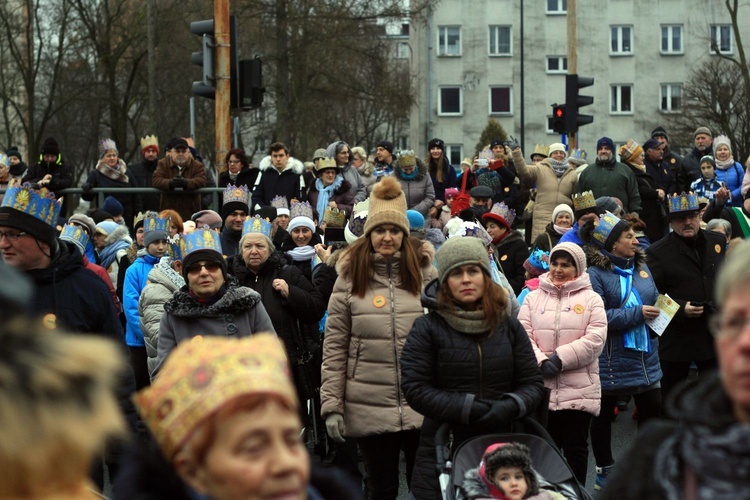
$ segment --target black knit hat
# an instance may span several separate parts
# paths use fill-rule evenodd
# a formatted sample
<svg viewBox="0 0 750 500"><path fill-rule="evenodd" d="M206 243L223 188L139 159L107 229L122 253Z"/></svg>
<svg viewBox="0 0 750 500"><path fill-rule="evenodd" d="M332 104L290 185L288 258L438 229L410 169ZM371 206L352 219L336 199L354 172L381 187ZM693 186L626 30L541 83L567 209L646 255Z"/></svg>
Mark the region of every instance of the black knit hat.
<svg viewBox="0 0 750 500"><path fill-rule="evenodd" d="M59 155L60 153L59 145L55 139L49 136L44 142L41 149L41 155Z"/></svg>
<svg viewBox="0 0 750 500"><path fill-rule="evenodd" d="M6 227L16 229L19 231L27 233L42 242L48 245L55 252L57 248L57 233L55 227L52 226L32 215L8 206L0 207L0 227Z"/></svg>
<svg viewBox="0 0 750 500"><path fill-rule="evenodd" d="M211 249L200 249L189 253L183 258L182 265L182 272L183 276L187 281L189 267L195 263L201 261L214 262L218 263L221 267L224 278L227 279L227 263L223 256L216 251Z"/></svg>
<svg viewBox="0 0 750 500"><path fill-rule="evenodd" d="M22 156L17 146L14 146L10 147L7 153L8 158L9 157L15 157L22 161Z"/></svg>
<svg viewBox="0 0 750 500"><path fill-rule="evenodd" d="M445 151L445 143L442 139L436 138L432 138L428 143L428 150L429 150L436 147L441 149L441 150Z"/></svg>
<svg viewBox="0 0 750 500"><path fill-rule="evenodd" d="M651 134L651 138L662 137L664 137L669 143L669 137L667 133L663 127L659 126L653 130ZM644 146L644 150L646 149Z"/></svg>

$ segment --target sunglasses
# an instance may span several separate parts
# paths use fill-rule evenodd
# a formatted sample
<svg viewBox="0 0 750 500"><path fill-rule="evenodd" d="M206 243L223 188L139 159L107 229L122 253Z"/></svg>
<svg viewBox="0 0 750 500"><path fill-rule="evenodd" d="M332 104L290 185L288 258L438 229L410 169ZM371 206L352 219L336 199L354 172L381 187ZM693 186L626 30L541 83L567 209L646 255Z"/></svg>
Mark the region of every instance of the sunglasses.
<svg viewBox="0 0 750 500"><path fill-rule="evenodd" d="M217 271L221 269L221 264L214 262L200 262L202 263L197 263L187 267L188 274L196 274L200 273L203 268L205 268L207 272L212 273Z"/></svg>

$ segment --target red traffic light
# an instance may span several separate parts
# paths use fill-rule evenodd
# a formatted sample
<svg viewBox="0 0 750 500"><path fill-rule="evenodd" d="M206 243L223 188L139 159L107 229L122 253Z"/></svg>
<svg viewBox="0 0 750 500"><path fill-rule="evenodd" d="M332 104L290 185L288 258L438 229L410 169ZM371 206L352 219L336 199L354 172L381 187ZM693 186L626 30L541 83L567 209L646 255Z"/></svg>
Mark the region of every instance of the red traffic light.
<svg viewBox="0 0 750 500"><path fill-rule="evenodd" d="M554 110L555 111L555 115L558 119L559 118L563 117L564 113L563 109L559 107Z"/></svg>

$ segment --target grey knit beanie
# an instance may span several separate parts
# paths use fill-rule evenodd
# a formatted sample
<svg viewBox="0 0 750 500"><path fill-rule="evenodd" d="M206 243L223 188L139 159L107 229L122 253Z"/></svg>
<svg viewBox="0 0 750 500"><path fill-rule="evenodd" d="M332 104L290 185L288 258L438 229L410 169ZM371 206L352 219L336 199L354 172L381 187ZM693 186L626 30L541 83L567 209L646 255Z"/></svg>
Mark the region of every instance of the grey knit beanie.
<svg viewBox="0 0 750 500"><path fill-rule="evenodd" d="M440 284L444 283L451 271L456 268L468 264L476 264L480 266L488 276L491 276L490 264L487 250L480 240L474 237L461 237L459 238L452 238L445 242L435 254L435 260L439 275Z"/></svg>

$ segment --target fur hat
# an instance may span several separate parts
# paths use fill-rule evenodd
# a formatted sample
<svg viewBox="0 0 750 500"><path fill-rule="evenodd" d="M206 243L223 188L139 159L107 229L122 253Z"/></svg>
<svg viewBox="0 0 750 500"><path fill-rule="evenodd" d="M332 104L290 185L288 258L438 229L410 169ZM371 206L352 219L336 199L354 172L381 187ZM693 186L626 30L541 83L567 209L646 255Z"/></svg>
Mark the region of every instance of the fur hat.
<svg viewBox="0 0 750 500"><path fill-rule="evenodd" d="M490 481L496 488L500 486L494 481L493 476L499 469L507 467L515 467L519 468L523 471L526 481L528 489L526 497L539 494L539 486L536 474L531 465L531 453L529 447L520 443L509 442L505 443L497 443L490 446L485 450L480 467L479 473L486 481Z"/></svg>
<svg viewBox="0 0 750 500"><path fill-rule="evenodd" d="M490 263L486 247L479 238L471 237L460 237L458 238L449 238L440 248L435 255L435 261L439 276L440 283L444 283L451 271L456 268L466 264L476 264L480 266L488 276L491 276Z"/></svg>
<svg viewBox="0 0 750 500"><path fill-rule="evenodd" d="M559 251L567 254L572 258L576 268L576 278L586 272L586 258L583 249L577 244L570 242L562 242L564 243L559 243L551 250L549 259L550 263L554 260L555 256Z"/></svg>
<svg viewBox="0 0 750 500"><path fill-rule="evenodd" d="M392 177L383 177L374 187L370 197L370 204L367 219L364 226L364 236L368 236L375 227L382 224L392 224L399 227L405 234L409 235L409 223L406 213L407 210L406 199L398 180Z"/></svg>
<svg viewBox="0 0 750 500"><path fill-rule="evenodd" d="M700 134L704 134L709 136L713 138L713 134L709 128L705 126L702 126L697 128L694 132L694 137Z"/></svg>
<svg viewBox="0 0 750 500"><path fill-rule="evenodd" d="M102 159L109 151L113 151L119 155L119 152L115 143L112 139L106 138L99 141L98 146L99 154L99 158Z"/></svg>
<svg viewBox="0 0 750 500"><path fill-rule="evenodd" d="M598 150L603 146L607 146L614 155L615 149L615 147L613 142L611 138L604 136L597 141L597 143L596 148L598 153Z"/></svg>

